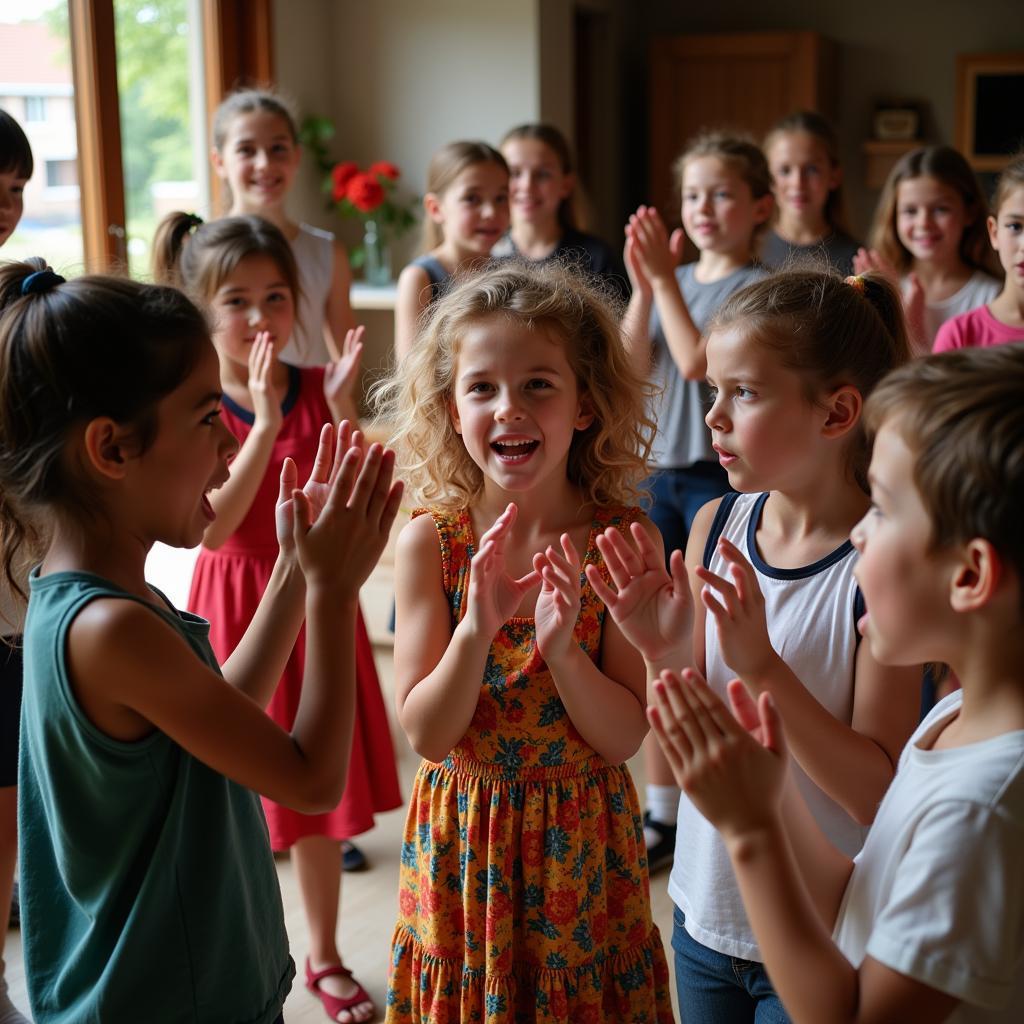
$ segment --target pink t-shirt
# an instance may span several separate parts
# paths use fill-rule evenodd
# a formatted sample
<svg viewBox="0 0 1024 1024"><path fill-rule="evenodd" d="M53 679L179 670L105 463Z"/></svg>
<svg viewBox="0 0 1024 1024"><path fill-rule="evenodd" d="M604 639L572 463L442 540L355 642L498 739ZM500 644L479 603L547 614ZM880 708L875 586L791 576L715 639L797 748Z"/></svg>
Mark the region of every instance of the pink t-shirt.
<svg viewBox="0 0 1024 1024"><path fill-rule="evenodd" d="M994 317L987 305L983 305L946 321L938 330L933 347L934 353L972 347L987 347L1016 342L1024 342L1024 327L1016 327L1005 324Z"/></svg>

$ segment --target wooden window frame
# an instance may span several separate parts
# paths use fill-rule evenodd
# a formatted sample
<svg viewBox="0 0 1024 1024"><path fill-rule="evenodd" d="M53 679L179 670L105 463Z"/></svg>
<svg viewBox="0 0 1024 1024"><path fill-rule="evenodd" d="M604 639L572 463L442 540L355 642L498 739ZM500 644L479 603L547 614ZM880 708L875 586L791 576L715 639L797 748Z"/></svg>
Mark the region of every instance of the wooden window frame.
<svg viewBox="0 0 1024 1024"><path fill-rule="evenodd" d="M114 0L68 0L78 151L84 257L88 272L124 272L127 267L127 234L116 60ZM273 79L272 0L201 0L205 47L205 85L207 110L211 112L235 85L250 82L270 83Z"/></svg>

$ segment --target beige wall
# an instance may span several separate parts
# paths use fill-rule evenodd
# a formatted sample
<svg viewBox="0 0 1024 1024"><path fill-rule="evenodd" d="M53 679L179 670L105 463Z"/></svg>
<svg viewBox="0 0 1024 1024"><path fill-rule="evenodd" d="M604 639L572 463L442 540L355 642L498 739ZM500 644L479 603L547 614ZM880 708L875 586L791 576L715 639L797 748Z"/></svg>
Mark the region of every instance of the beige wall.
<svg viewBox="0 0 1024 1024"><path fill-rule="evenodd" d="M852 214L858 230L865 232L878 194L860 184L864 171L863 141L868 138L875 100L886 98L918 99L926 101L928 141L955 144L955 58L958 53L1024 50L1024 6L1017 0L860 0L855 3L823 2L811 5L801 0L732 0L720 4L684 2L677 0L635 0L636 17L627 22L632 39L625 41L630 80L626 107L640 107L636 120L626 119L626 131L639 120L641 126L630 131L633 145L647 146L642 136L646 101L646 49L652 35L698 32L813 29L839 44L837 121L840 132ZM641 191L645 184L634 176L632 187Z"/></svg>

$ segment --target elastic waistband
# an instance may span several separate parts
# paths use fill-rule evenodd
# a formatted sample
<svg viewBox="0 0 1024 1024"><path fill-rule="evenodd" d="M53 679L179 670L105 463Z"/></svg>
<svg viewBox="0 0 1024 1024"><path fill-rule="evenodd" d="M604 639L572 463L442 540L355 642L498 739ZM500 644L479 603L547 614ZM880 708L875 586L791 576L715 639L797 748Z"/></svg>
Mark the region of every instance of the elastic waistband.
<svg viewBox="0 0 1024 1024"><path fill-rule="evenodd" d="M564 779L620 770L621 766L611 765L598 755L577 761L553 765L528 765L511 772L502 765L450 755L443 763L424 762L421 771L429 773L440 770L456 775L513 783L526 782L539 782Z"/></svg>

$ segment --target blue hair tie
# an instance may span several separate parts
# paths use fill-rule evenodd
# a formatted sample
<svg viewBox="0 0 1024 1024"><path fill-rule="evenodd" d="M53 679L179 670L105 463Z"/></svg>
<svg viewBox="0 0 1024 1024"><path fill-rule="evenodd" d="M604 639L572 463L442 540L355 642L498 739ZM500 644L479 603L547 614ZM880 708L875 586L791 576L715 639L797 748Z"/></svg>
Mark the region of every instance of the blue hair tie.
<svg viewBox="0 0 1024 1024"><path fill-rule="evenodd" d="M21 286L21 295L40 294L47 292L57 285L64 283L66 279L53 271L49 266L42 270L34 272L24 279Z"/></svg>

